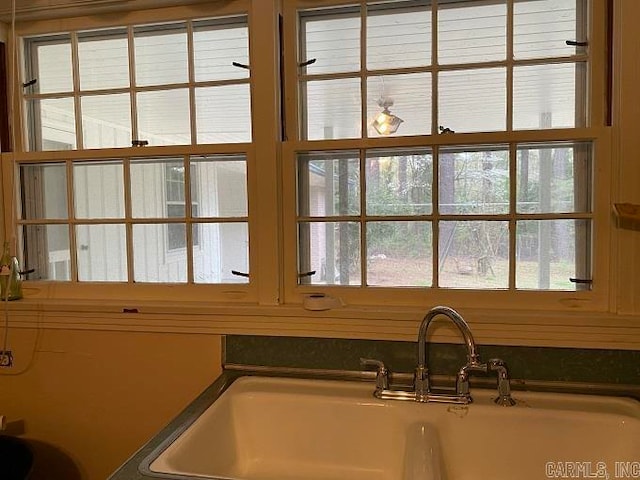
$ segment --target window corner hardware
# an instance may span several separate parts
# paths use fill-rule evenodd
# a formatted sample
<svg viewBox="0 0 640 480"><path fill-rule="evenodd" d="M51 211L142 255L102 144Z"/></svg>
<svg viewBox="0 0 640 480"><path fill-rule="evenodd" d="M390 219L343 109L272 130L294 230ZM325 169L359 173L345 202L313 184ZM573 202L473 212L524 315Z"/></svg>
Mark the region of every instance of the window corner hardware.
<svg viewBox="0 0 640 480"><path fill-rule="evenodd" d="M22 84L24 89L25 88L35 85L37 82L38 81L37 78L32 79Z"/></svg>
<svg viewBox="0 0 640 480"><path fill-rule="evenodd" d="M589 284L589 285L593 283L593 280L591 279L583 279L573 278L569 278L569 280L571 283L580 284Z"/></svg>
<svg viewBox="0 0 640 480"><path fill-rule="evenodd" d="M242 64L238 62L232 62L232 65L236 67L245 69L250 70L250 66L245 64Z"/></svg>
<svg viewBox="0 0 640 480"><path fill-rule="evenodd" d="M298 277L301 278L306 277L310 277L316 274L316 273L315 269L314 271L303 272L298 274Z"/></svg>
<svg viewBox="0 0 640 480"><path fill-rule="evenodd" d="M133 147L142 147L147 146L149 142L146 140L132 140L132 142L131 142Z"/></svg>
<svg viewBox="0 0 640 480"><path fill-rule="evenodd" d="M305 67L313 64L316 63L317 59L315 58L311 59L303 62L301 62L297 65L300 67Z"/></svg>
<svg viewBox="0 0 640 480"><path fill-rule="evenodd" d="M584 41L580 41L568 40L564 43L569 46L575 46L584 47L588 46L588 42Z"/></svg>
<svg viewBox="0 0 640 480"><path fill-rule="evenodd" d="M249 273L242 272L234 270L231 270L231 273L236 276L245 277L243 278L248 278L250 277Z"/></svg>

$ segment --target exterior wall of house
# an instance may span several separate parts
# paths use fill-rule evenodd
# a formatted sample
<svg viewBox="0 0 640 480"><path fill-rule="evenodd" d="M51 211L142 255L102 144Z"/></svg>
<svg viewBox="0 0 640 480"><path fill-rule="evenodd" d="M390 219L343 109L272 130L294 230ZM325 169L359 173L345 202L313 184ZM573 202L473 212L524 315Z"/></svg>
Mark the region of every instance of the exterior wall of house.
<svg viewBox="0 0 640 480"><path fill-rule="evenodd" d="M197 241L193 253L195 279L196 283L217 283L225 281L237 281L230 270L248 272L247 255L247 226L243 224L197 224ZM246 216L246 175L243 169L227 164L220 166L206 160L193 163L191 175L196 177L192 201L199 217ZM79 226L77 237L79 279L86 280L124 281L127 277L126 248L124 224ZM74 168L74 188L76 217L81 218L124 218L123 168L120 162L93 167L85 165ZM134 261L135 278L145 281L185 282L187 274L185 248L170 248L167 225L134 227L134 252L139 252ZM164 166L161 162L135 165L135 174L131 174L131 190L143 194L134 196L133 218L163 218L167 216L167 196ZM59 148L63 145L70 147L75 144L73 117L55 108L43 108L43 145ZM64 218L66 210L66 192L61 186L60 170L49 169L44 172L44 201L49 217ZM50 279L69 279L70 265L70 252L67 244L56 239L56 231L48 233ZM131 131L83 116L85 134L97 142L123 136L130 140Z"/></svg>

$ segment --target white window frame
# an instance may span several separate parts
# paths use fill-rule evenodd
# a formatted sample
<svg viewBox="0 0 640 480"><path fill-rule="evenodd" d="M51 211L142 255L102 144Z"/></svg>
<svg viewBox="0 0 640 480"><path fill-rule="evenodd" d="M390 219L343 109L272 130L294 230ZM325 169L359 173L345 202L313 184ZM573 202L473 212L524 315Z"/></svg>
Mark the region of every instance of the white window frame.
<svg viewBox="0 0 640 480"><path fill-rule="evenodd" d="M258 150L255 135L251 143L211 144L195 144L196 131L192 127L192 142L188 145L107 148L98 150L30 151L27 130L24 123L25 105L18 98L12 119L14 124L22 126L13 130L13 152L3 154L3 173L19 180L19 164L29 164L66 162L68 173L74 161L102 161L108 159L131 159L143 156L151 158L182 158L221 155L242 155L246 157L248 208L251 214L247 220L251 236L249 242L249 254L250 276L247 284L136 284L131 276L132 251L128 251L129 265L129 282L108 283L108 293L101 282L80 283L76 282L28 281L26 285L34 285L35 298L84 298L96 301L112 298L142 299L147 298L180 298L186 301L256 302L277 303L277 287L261 286L258 278L271 276L258 274L260 270L268 269L272 271L278 257L259 253L277 243L277 235L268 229L259 236L265 240L258 242L257 229L265 229L257 219L270 217L275 205L270 202L256 201L258 187L257 176L270 177L273 173L275 141L263 142ZM16 37L19 43L24 38L63 34L67 31L130 28L134 25L167 24L174 22L196 22L201 19L247 17L250 35L251 78L230 83L249 83L252 96L252 122L277 115L274 110L261 108L255 100L256 96L277 96L277 84L275 74L272 81L257 82L255 72L273 70L267 59L253 52L259 44L271 45L275 53L275 30L270 26L262 25L265 13L275 18L277 14L272 5L257 0L234 0L221 5L198 6L195 10L191 6L130 11L106 20L95 17L77 17L58 20L37 20L16 24ZM19 219L18 214L6 209L7 232L19 242L20 230L19 226L44 222ZM47 224L69 224L84 223L71 218L67 220L46 220ZM23 70L16 80L19 93L28 74ZM4 195L8 205L19 204L5 188ZM124 220L130 233L133 222L130 213L126 213ZM71 270L76 272L75 255L71 255ZM74 237L70 235L70 251L75 252ZM193 89L195 85L193 76L185 87ZM82 94L75 86L73 96ZM267 124L276 124L276 118ZM133 95L135 89L127 88ZM125 187L125 196L130 194ZM224 222L235 219L220 219ZM76 124L82 121L77 117Z"/></svg>
<svg viewBox="0 0 640 480"><path fill-rule="evenodd" d="M604 2L588 1L590 12L587 18L590 30L589 41L591 56L586 75L590 90L587 100L587 126L571 129L529 130L492 133L458 133L437 135L437 121L432 121L432 134L410 137L366 138L366 92L362 88L362 139L306 140L303 136L300 81L309 78L296 65L306 60L298 50L300 29L298 12L315 8L339 7L347 3L338 1L287 0L285 4L285 44L289 45L285 63L287 67L285 82L289 87L287 94L287 141L283 143L284 195L285 298L287 302L302 302L306 296L315 293L324 293L340 297L346 304L365 305L383 305L393 307L415 307L421 305L448 304L468 308L501 308L557 310L606 311L609 307L610 267L607 260L612 247L608 233L613 226L607 207L610 201L610 175L611 130L606 124L606 26L604 21L596 21L607 17ZM300 218L296 211L297 199L296 156L300 153L323 151L355 150L360 152L377 148L406 148L487 145L568 141L593 142L594 182L592 221L592 287L590 291L465 290L430 288L394 288L351 286L305 285L298 281L298 259L295 253L298 249L297 223ZM361 32L361 65L365 65L366 52L362 38L366 33ZM366 12L364 8L360 11L361 22L366 25ZM359 74L364 84L368 75L361 67ZM507 0L508 13L513 10L513 0ZM513 27L508 19L507 33ZM437 49L437 43L432 41L432 49ZM509 60L504 64L513 65ZM331 77L323 74L320 78Z"/></svg>

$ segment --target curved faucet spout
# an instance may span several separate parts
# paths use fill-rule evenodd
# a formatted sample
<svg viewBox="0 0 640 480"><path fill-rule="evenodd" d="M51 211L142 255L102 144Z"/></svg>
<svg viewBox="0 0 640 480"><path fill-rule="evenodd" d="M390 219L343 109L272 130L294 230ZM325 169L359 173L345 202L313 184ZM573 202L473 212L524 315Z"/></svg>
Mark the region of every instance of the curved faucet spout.
<svg viewBox="0 0 640 480"><path fill-rule="evenodd" d="M457 327L461 333L467 348L467 365L472 366L479 365L479 357L477 353L474 339L468 324L457 311L449 307L443 306L437 306L428 311L422 321L419 329L418 338L418 363L415 376L415 388L417 394L423 396L428 394L430 390L427 363L427 331L432 320L439 315L444 315L450 319Z"/></svg>
<svg viewBox="0 0 640 480"><path fill-rule="evenodd" d="M478 356L476 349L475 342L469 326L460 314L455 310L449 307L443 306L435 306L425 316L420 326L418 337L418 366L426 367L427 361L427 351L426 347L427 341L426 336L428 328L432 320L438 315L446 315L457 326L462 335L467 348L467 360L469 364L475 364L478 360Z"/></svg>

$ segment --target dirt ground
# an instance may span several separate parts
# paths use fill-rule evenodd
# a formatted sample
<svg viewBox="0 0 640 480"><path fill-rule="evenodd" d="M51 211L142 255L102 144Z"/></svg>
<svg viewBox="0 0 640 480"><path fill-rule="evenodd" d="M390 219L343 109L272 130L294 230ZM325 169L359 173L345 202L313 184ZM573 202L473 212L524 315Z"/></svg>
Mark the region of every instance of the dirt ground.
<svg viewBox="0 0 640 480"><path fill-rule="evenodd" d="M439 283L440 287L461 288L504 289L508 288L508 262L504 260L495 260L462 258L449 257L439 275ZM432 274L431 257L392 257L388 256L369 259L367 267L367 285L374 286L416 286L421 287L432 286ZM565 263L556 262L551 265L550 289L574 290L574 285L569 282L568 278L574 275L572 265ZM525 289L536 289L538 280L538 262L521 262L517 263L517 287Z"/></svg>

